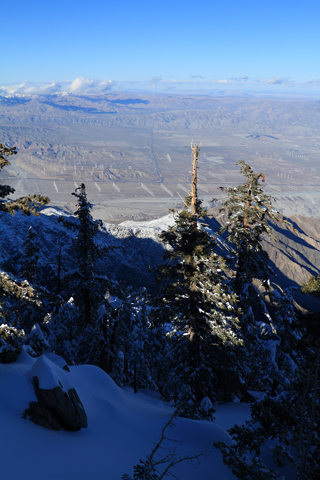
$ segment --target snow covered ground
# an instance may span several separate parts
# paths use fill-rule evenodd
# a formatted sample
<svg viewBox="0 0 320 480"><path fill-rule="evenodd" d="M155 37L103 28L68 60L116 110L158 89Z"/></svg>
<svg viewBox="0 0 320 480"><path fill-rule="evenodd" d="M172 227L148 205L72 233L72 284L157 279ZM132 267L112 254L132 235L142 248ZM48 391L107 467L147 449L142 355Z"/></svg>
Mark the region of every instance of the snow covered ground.
<svg viewBox="0 0 320 480"><path fill-rule="evenodd" d="M156 398L148 392L134 394L131 390L119 388L102 369L88 365L70 367L70 374L61 368L64 363L60 357L50 355L40 361L23 352L17 362L6 365L0 364L0 401L1 449L0 458L1 469L0 478L4 480L120 480L124 473L133 474L132 468L140 459L144 460L160 437L161 429L171 416L173 409L170 405ZM212 447L213 441L229 441L229 436L226 430L236 423L241 424L250 417L250 407L246 403L216 405L215 422L199 421L184 419L177 419L175 427L166 432L168 436L183 443L177 445L177 450L180 457L197 454L206 451L206 456L190 465L187 461L179 464L174 472L179 480L230 480L235 478L227 467L223 465L220 452ZM31 401L37 401L31 382L33 375L37 375L43 388L52 387L68 375L68 384L76 388L88 416L88 428L75 432L46 430L21 417ZM171 447L173 443L165 445Z"/></svg>

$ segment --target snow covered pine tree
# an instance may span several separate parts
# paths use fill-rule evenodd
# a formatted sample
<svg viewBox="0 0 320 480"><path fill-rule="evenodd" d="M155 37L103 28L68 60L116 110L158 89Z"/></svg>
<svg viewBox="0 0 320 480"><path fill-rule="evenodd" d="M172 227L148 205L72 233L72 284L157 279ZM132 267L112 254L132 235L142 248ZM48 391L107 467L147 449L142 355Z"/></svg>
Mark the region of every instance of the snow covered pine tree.
<svg viewBox="0 0 320 480"><path fill-rule="evenodd" d="M66 276L71 287L72 297L59 311L53 314L50 322L51 326L51 341L54 347L59 352L65 344L68 351L68 360L77 363L97 363L100 356L102 340L101 336L102 328L100 324L103 316L99 314L100 308L104 300L103 291L103 285L97 280L96 269L97 260L103 256L104 250L95 241L95 237L102 224L102 220L94 220L90 212L92 207L88 201L84 183L72 193L77 199L77 209L74 215L78 218L78 221L70 220L61 218L62 223L68 228L76 232L76 236L73 240L73 247L76 263L76 268L70 271ZM70 343L70 336L73 341Z"/></svg>
<svg viewBox="0 0 320 480"><path fill-rule="evenodd" d="M22 310L30 322L30 316L25 304L29 301L34 304L37 304L35 291L29 296L29 291L33 290L32 287L25 288L11 275L2 272L0 277L0 295L2 299L0 306L0 363L4 363L14 361L21 350L25 340L25 331L21 329L26 327L20 315ZM49 202L49 198L36 195L7 200L7 197L15 192L14 188L7 185L0 185L0 212L8 212L13 215L17 211L29 216L31 214L38 215L38 209ZM0 171L10 164L8 157L17 154L16 147L7 148L4 144L0 144ZM21 294L22 290L25 290L25 295ZM15 327L19 324L20 331Z"/></svg>
<svg viewBox="0 0 320 480"><path fill-rule="evenodd" d="M319 420L320 410L319 404L320 392L320 356L319 341L305 331L307 339L306 354L298 370L295 380L287 386L286 391L273 398L267 396L251 405L251 420L240 426L236 425L228 431L233 439L233 443L228 445L223 442L215 442L214 446L221 450L224 463L229 466L236 477L245 480L277 480L281 478L299 480L318 480L320 476L320 453Z"/></svg>
<svg viewBox="0 0 320 480"><path fill-rule="evenodd" d="M227 212L228 219L224 226L220 229L219 234L227 232L227 240L234 245L235 249L236 265L235 288L237 295L241 295L252 282L254 278L261 280L266 288L269 282L270 274L273 273L268 264L268 253L262 249L262 236L267 235L271 240L276 241L277 239L273 232L272 227L268 224L268 219L282 222L289 226L293 229L291 223L283 219L283 216L273 208L272 203L276 199L265 194L259 180L265 181L265 175L262 173L254 173L250 166L243 161L239 161L240 173L245 176L246 180L244 183L234 188L220 187L221 190L227 193L227 200L224 202L222 210Z"/></svg>
<svg viewBox="0 0 320 480"><path fill-rule="evenodd" d="M90 212L92 207L90 203L88 202L84 183L72 193L77 199L77 208L75 215L80 222L74 223L68 222L68 225L78 233L73 243L75 253L77 261L77 266L76 270L79 277L76 287L74 296L75 302L80 311L79 323L83 326L93 323L97 315L98 303L101 297L97 283L96 274L96 263L98 259L102 257L102 249L96 244L94 240L97 233L102 224L101 220L94 221Z"/></svg>
<svg viewBox="0 0 320 480"><path fill-rule="evenodd" d="M262 238L267 237L274 241L277 239L268 220L282 222L293 230L292 224L284 219L282 215L273 208L272 204L274 198L265 194L259 181L265 182L265 175L261 173L255 173L247 163L240 161L240 172L246 179L244 183L234 188L220 187L228 195L221 210L227 212L227 222L219 229L219 234L227 233L227 241L234 246L233 265L236 274L233 280L234 289L239 298L239 305L243 313L241 317L241 327L247 352L247 365L243 365L243 370L247 371L246 383L248 388L252 390L264 388L269 388L275 379L279 380L278 369L274 360L276 351L280 338L276 329L264 300L265 295L269 295L270 301L275 300L276 311L280 308L281 300L278 292L271 293L270 277L273 273L268 263L269 257L267 252L262 249ZM260 281L264 289L263 295L254 284L256 280ZM280 315L276 315L274 319L280 321ZM286 303L290 295L282 300Z"/></svg>
<svg viewBox="0 0 320 480"><path fill-rule="evenodd" d="M44 197L39 195L27 196L12 200L5 200L6 197L15 192L14 188L7 185L0 185L0 211L9 212L13 215L17 210L27 215L33 214L38 215L37 211L41 206L49 203L48 197ZM7 148L4 144L0 144L0 171L6 166L11 164L7 157L13 155L17 154L16 147Z"/></svg>
<svg viewBox="0 0 320 480"><path fill-rule="evenodd" d="M21 277L26 279L30 282L37 280L37 269L40 249L37 232L35 230L32 226L30 226L25 240L22 246L24 250L20 269L20 273Z"/></svg>
<svg viewBox="0 0 320 480"><path fill-rule="evenodd" d="M175 224L161 233L160 238L169 248L164 255L165 263L159 267L158 276L163 285L153 311L156 323L171 323L168 338L169 347L167 357L168 382L171 387L171 394L179 408L179 414L196 418L208 416L212 413L211 402L217 399L230 399L239 392L240 376L237 366L236 346L241 344L238 331L238 321L234 307L236 296L230 291L227 278L223 271L225 267L223 259L214 252L215 242L211 233L198 221L204 218L206 214L197 196L197 173L198 147L193 146L193 161L192 193L181 212L175 214ZM187 207L191 199L191 208Z"/></svg>

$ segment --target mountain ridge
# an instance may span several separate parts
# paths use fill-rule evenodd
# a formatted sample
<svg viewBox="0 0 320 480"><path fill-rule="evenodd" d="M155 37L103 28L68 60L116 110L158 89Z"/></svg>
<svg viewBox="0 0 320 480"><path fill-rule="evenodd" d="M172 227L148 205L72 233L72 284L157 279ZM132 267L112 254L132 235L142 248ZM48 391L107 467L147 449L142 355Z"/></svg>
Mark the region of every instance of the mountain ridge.
<svg viewBox="0 0 320 480"><path fill-rule="evenodd" d="M287 99L232 97L217 97L205 95L191 95L187 97L183 95L145 94L135 94L135 98L127 94L114 92L106 95L59 95L12 97L0 97L0 118L4 124L35 123L66 123L100 124L112 126L123 126L137 128L148 128L177 130L181 129L206 130L213 127L219 132L223 132L227 127L233 133L259 133L290 135L319 135L320 113L320 106L319 101L311 99L304 100L294 99ZM106 115L106 119L100 116Z"/></svg>
<svg viewBox="0 0 320 480"><path fill-rule="evenodd" d="M97 237L97 242L101 245L112 247L108 254L102 261L98 262L98 273L107 276L112 280L136 287L146 286L152 292L157 288L154 282L155 270L163 260L164 247L160 241L159 234L175 222L173 214L169 214L156 220L135 222L127 221L118 225L103 223L103 228ZM2 234L0 238L0 267L14 274L18 274L19 264L23 251L22 245L30 225L37 231L41 245L39 263L50 277L50 270L53 276L57 265L59 249L61 246L64 273L73 266L73 255L71 241L75 234L63 226L58 220L61 215L74 218L69 214L56 208L48 207L43 209L39 217L26 217L18 213L13 218L10 214L0 213L2 225ZM270 264L278 277L272 277L272 282L279 285L283 288L290 287L298 287L312 275L320 275L320 229L320 220L294 215L291 220L297 231L296 235L282 224L274 225L279 241L275 243L265 239L262 247L268 252L270 259ZM225 220L216 206L208 211L208 217L205 221L211 231L217 238L217 253L225 256L230 250L224 239L215 234Z"/></svg>

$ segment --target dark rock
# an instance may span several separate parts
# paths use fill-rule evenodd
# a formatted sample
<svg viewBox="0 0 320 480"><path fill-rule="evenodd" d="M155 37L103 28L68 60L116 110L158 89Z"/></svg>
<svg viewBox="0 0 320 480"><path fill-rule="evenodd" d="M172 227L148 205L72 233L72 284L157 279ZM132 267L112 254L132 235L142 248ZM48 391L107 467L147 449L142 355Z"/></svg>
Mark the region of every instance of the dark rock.
<svg viewBox="0 0 320 480"><path fill-rule="evenodd" d="M28 418L34 423L48 429L59 430L62 428L69 431L77 431L88 426L86 414L79 396L74 388L68 390L68 392L63 391L62 386L58 386L52 389L40 389L38 377L33 377L33 383L38 402L31 402L28 409L24 413L24 418Z"/></svg>
<svg viewBox="0 0 320 480"><path fill-rule="evenodd" d="M24 413L24 417L28 417L32 422L45 428L58 431L62 428L61 424L59 422L56 418L52 409L46 407L37 402L31 402L28 409Z"/></svg>
<svg viewBox="0 0 320 480"><path fill-rule="evenodd" d="M86 428L88 425L87 421L87 417L81 401L78 395L76 390L73 388L68 391L68 394L72 402L73 403L78 416L81 427Z"/></svg>

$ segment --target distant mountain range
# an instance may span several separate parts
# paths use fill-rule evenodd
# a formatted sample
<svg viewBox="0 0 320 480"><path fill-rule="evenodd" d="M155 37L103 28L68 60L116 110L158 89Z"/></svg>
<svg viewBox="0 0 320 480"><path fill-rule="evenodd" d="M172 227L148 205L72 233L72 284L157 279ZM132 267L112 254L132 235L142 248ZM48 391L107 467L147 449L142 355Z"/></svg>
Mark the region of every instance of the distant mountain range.
<svg viewBox="0 0 320 480"><path fill-rule="evenodd" d="M77 122L88 124L101 124L105 125L177 130L181 129L202 130L214 129L218 132L241 133L255 132L271 135L318 135L320 122L320 102L315 100L281 99L225 96L221 97L202 95L128 94L112 92L102 95L88 95L58 94L42 96L0 96L0 122L6 124L31 123L58 123L62 124Z"/></svg>

